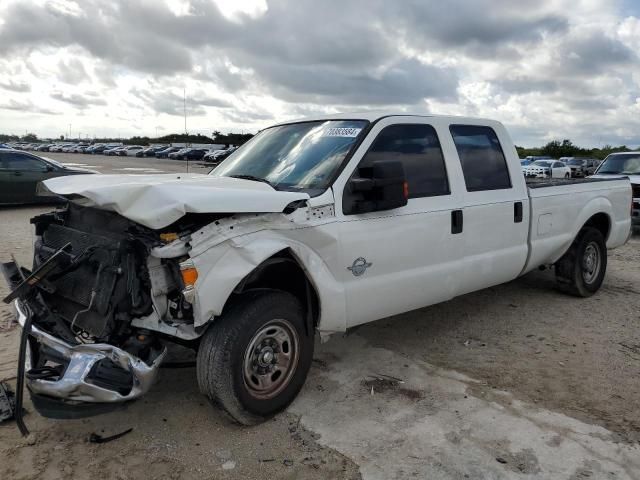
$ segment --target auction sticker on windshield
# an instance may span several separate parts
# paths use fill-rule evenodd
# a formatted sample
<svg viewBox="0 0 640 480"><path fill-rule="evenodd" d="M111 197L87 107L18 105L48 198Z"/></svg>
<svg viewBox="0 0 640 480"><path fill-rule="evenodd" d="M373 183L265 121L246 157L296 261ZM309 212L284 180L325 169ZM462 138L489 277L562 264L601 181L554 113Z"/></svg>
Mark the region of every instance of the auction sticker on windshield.
<svg viewBox="0 0 640 480"><path fill-rule="evenodd" d="M333 127L328 129L324 132L323 136L328 137L357 137L360 132L361 132L362 128L344 127Z"/></svg>

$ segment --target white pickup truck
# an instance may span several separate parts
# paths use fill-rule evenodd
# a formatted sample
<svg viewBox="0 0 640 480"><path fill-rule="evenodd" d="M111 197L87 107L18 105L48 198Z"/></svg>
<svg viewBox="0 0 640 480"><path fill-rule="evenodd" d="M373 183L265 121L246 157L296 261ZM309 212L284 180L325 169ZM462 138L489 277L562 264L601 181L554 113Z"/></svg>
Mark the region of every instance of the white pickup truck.
<svg viewBox="0 0 640 480"><path fill-rule="evenodd" d="M573 295L590 296L600 288L605 274L608 250L625 244L630 234L631 187L628 178L541 181L527 186L514 145L502 124L489 120L441 116L383 115L369 113L333 116L280 124L263 130L207 175L185 174L76 176L47 180L42 189L70 200L64 209L32 218L36 234L33 272L8 261L2 267L13 291L4 301L15 301L28 350L26 383L36 408L45 416L74 417L94 414L145 394L166 354L166 342L174 341L197 349L197 378L201 391L239 422L252 425L285 408L300 391L311 364L316 330L322 339L357 325L440 302L463 294L512 280L542 266L554 265L560 287Z"/></svg>

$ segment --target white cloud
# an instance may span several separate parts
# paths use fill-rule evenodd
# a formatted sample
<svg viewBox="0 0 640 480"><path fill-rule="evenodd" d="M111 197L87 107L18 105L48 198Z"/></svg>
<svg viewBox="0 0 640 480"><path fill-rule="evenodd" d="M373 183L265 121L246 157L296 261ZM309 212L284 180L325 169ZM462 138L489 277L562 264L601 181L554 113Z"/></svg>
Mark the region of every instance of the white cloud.
<svg viewBox="0 0 640 480"><path fill-rule="evenodd" d="M639 100L640 96L640 19L620 12L620 3L607 0L453 0L445 7L437 0L406 0L401 4L380 0L137 0L117 0L107 3L96 0L6 0L0 3L0 18L11 18L0 27L0 132L32 130L41 135L57 136L71 123L86 132L98 134L154 134L159 125L167 132L183 130L181 92L187 90L190 129L204 133L219 130L262 128L272 122L308 114L373 108L483 116L501 119L513 132L517 144L536 145L553 138L568 137L587 146L602 143L640 144Z"/></svg>

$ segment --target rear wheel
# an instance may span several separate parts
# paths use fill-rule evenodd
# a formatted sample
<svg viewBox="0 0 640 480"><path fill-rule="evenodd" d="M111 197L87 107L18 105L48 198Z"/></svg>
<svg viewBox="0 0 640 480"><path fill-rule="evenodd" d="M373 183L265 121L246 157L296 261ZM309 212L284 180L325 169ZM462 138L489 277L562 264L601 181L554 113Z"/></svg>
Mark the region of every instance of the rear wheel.
<svg viewBox="0 0 640 480"><path fill-rule="evenodd" d="M564 176L565 179L569 179L570 178L570 174L568 173L567 172Z"/></svg>
<svg viewBox="0 0 640 480"><path fill-rule="evenodd" d="M197 362L197 373L200 390L213 402L219 405L234 419L245 426L260 423L287 407L294 399L303 385L310 367L314 348L313 331L307 332L303 307L297 298L287 292L262 290L243 294L228 309L206 332L199 348Z"/></svg>
<svg viewBox="0 0 640 480"><path fill-rule="evenodd" d="M600 231L592 227L585 227L580 232L567 253L556 263L555 268L557 279L562 289L576 296L587 297L593 295L601 286L606 272L607 262L607 251L604 237Z"/></svg>

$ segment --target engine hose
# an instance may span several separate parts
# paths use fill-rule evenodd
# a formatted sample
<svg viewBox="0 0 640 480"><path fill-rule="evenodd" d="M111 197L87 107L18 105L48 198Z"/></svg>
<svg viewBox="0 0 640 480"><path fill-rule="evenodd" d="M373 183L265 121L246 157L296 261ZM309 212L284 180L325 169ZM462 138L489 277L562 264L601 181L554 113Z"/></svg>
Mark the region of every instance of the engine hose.
<svg viewBox="0 0 640 480"><path fill-rule="evenodd" d="M26 307L26 318L22 330L20 339L17 374L15 401L15 416L16 422L21 433L25 437L30 434L23 418L23 397L25 372L26 350L28 337L31 331L32 317L32 313L30 309Z"/></svg>

